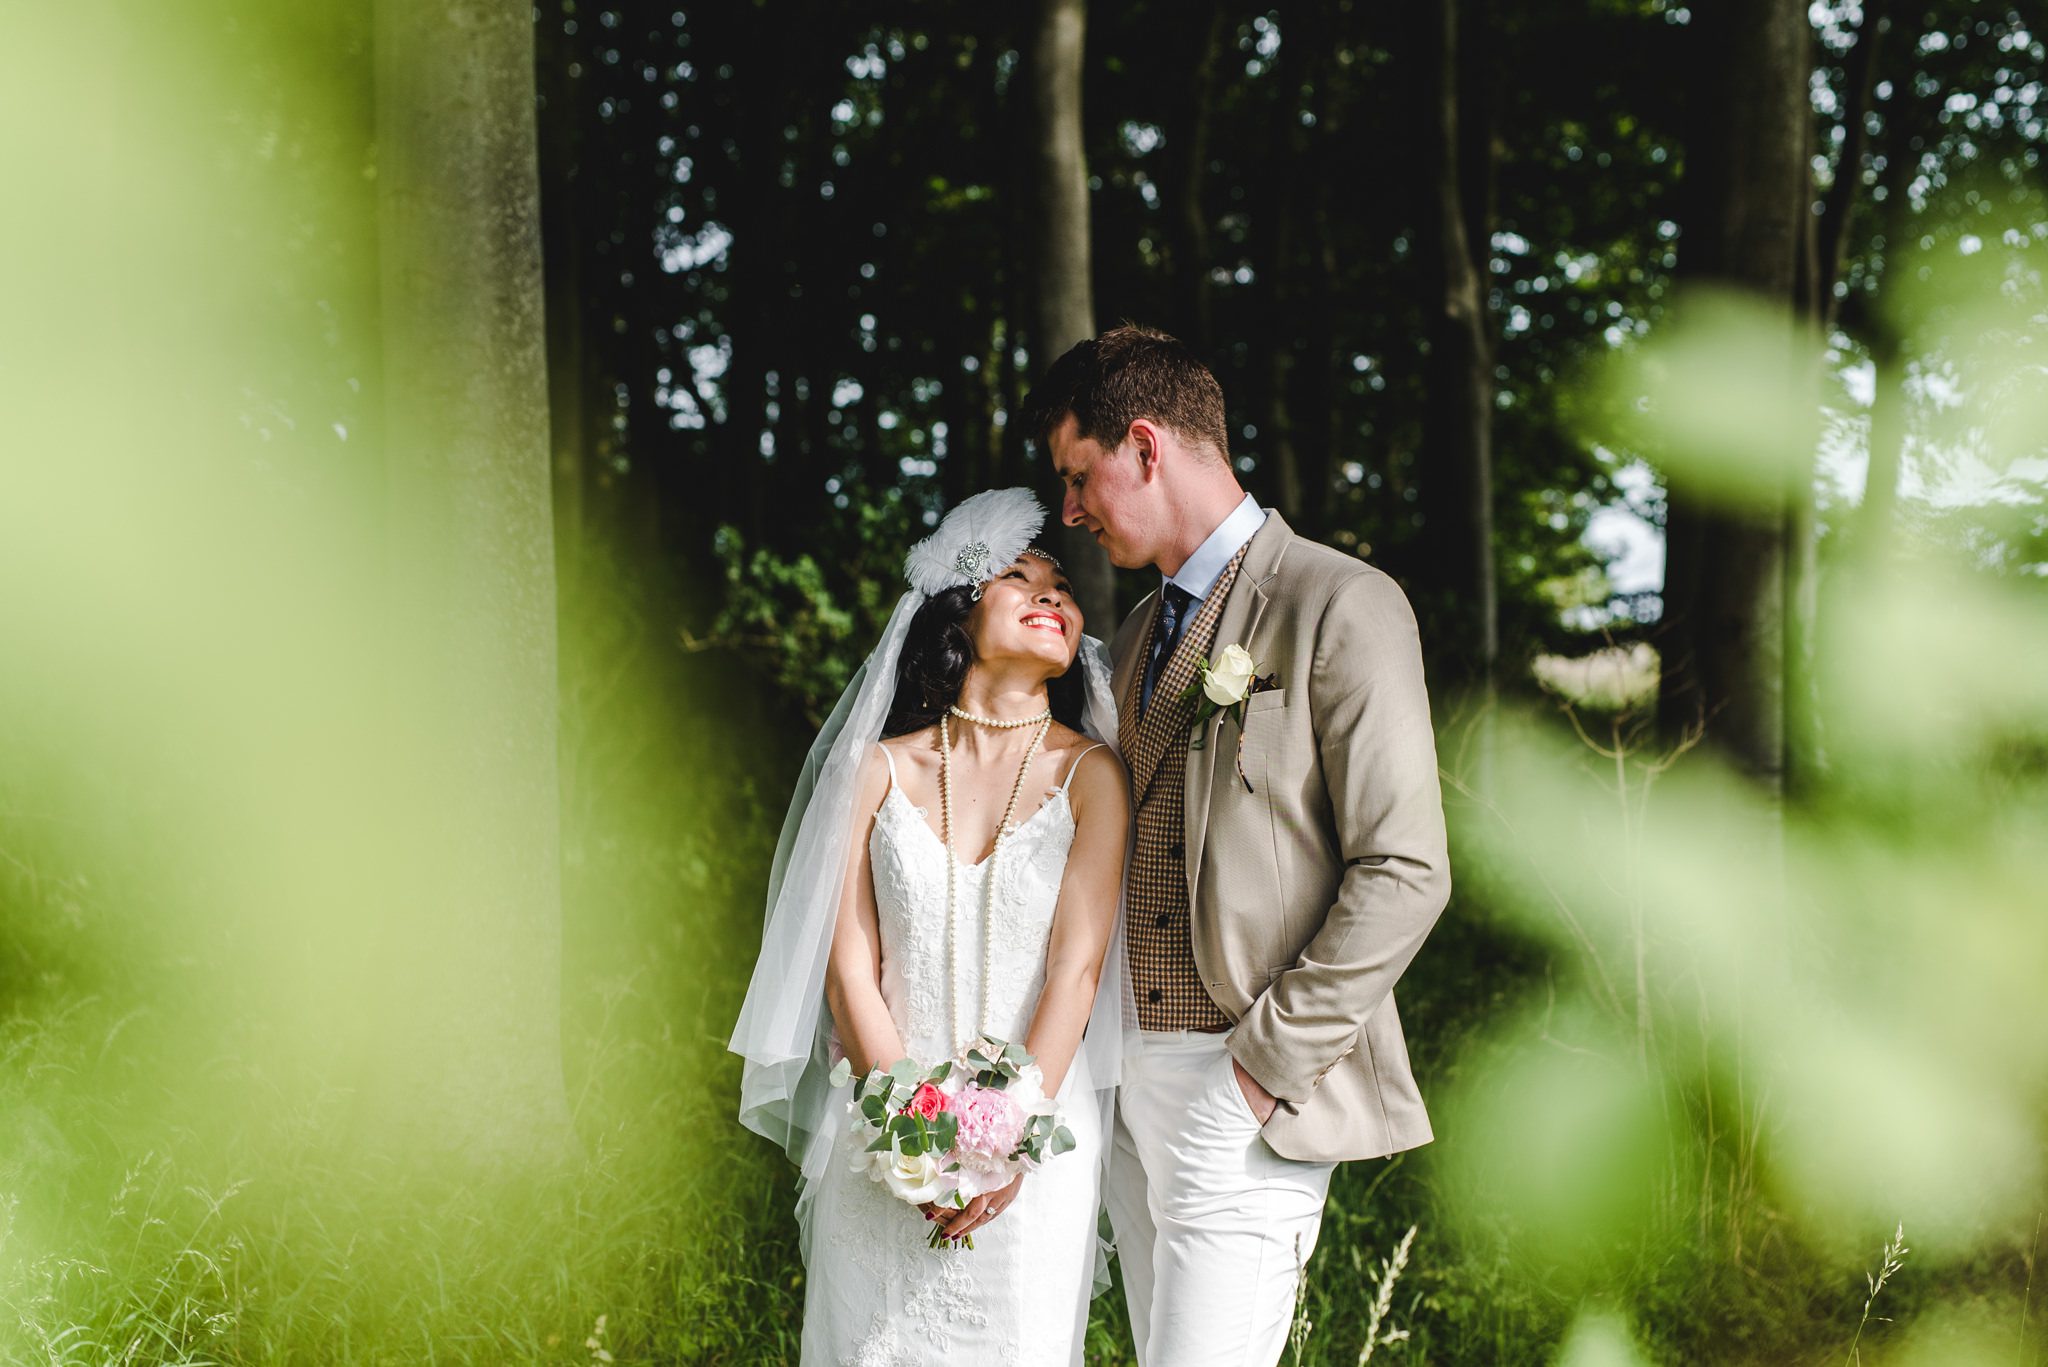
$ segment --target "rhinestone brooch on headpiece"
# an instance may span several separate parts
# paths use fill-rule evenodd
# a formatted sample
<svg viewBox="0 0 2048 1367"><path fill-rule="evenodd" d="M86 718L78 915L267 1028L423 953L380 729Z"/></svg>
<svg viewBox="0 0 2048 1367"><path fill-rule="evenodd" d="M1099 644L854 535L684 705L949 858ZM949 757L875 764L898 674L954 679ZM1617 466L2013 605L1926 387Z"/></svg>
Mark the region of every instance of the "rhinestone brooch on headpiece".
<svg viewBox="0 0 2048 1367"><path fill-rule="evenodd" d="M955 567L968 582L977 582L986 578L990 567L991 553L987 542L975 541L962 546L956 554L954 561Z"/></svg>

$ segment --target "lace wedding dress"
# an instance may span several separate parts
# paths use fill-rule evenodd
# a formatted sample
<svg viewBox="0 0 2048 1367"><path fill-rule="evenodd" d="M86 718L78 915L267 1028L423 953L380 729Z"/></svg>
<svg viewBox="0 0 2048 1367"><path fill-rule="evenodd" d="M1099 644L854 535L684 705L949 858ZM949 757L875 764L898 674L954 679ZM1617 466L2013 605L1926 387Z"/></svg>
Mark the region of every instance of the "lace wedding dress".
<svg viewBox="0 0 2048 1367"><path fill-rule="evenodd" d="M930 1225L920 1212L853 1167L865 1144L836 1099L828 1112L837 1131L830 1160L816 1182L801 1359L803 1367L921 1367L925 1364L1049 1367L1080 1363L1095 1258L1101 1125L1086 1072L1085 1052L1078 1051L1059 1095L1062 1116L1079 1144L1025 1177L1014 1204L973 1234L974 1248L928 1248ZM1068 778L1005 839L990 889L990 860L960 865L955 886L963 1016L971 1022L986 989L988 1033L1023 1044L1042 988L1048 935L1075 826L1067 792ZM931 1063L952 1053L946 933L947 854L924 809L912 805L896 783L892 757L889 789L873 821L869 844L882 948L882 992L911 1058ZM983 983L982 908L986 890L993 936L989 982Z"/></svg>

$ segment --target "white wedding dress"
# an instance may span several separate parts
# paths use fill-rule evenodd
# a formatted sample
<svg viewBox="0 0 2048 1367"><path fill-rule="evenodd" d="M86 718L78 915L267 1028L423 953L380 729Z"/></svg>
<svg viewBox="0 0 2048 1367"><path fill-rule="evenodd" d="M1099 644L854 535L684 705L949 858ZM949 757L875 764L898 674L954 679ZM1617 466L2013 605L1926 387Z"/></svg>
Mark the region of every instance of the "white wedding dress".
<svg viewBox="0 0 2048 1367"><path fill-rule="evenodd" d="M1080 1362L1095 1260L1102 1122L1080 1050L1059 1093L1061 1115L1078 1144L1025 1177L1014 1204L973 1234L974 1248L928 1248L930 1226L919 1210L854 1168L866 1141L849 1120L839 1093L828 1106L834 1151L808 1196L815 1199L801 1356L803 1367L982 1367L1063 1367ZM955 886L963 1018L974 1025L985 988L987 1033L1022 1045L1042 990L1047 941L1075 826L1067 792L1072 765L1064 782L1004 841L990 890L990 860L960 865ZM896 783L892 757L890 787L873 821L869 843L882 949L882 992L910 1056L928 1064L951 1054L946 898L947 854L924 809L912 805ZM985 888L994 940L986 985L981 930Z"/></svg>

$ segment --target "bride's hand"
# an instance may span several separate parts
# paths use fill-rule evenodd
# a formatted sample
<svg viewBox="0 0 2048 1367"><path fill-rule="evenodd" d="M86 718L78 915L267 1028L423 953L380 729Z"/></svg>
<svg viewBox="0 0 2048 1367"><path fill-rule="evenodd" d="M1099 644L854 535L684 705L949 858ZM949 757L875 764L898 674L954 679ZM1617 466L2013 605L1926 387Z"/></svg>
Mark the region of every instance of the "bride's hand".
<svg viewBox="0 0 2048 1367"><path fill-rule="evenodd" d="M949 1219L964 1212L964 1208L940 1204L936 1202L925 1202L916 1207L928 1221L937 1221L943 1233Z"/></svg>
<svg viewBox="0 0 2048 1367"><path fill-rule="evenodd" d="M950 1218L942 1214L943 1228L946 1238L956 1240L962 1238L990 1222L1016 1201L1025 1175L1020 1173L1011 1183L999 1190L976 1197L963 1208L950 1213Z"/></svg>

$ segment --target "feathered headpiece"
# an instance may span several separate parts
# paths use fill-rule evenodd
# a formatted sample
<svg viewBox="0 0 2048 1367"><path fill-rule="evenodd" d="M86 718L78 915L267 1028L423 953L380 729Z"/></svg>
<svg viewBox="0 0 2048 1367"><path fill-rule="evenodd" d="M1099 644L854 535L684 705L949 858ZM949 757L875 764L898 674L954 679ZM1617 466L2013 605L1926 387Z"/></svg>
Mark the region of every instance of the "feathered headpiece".
<svg viewBox="0 0 2048 1367"><path fill-rule="evenodd" d="M964 500L948 513L932 534L912 547L905 559L905 575L912 589L928 597L953 586L978 586L1022 555L1044 523L1045 510L1027 488L989 489Z"/></svg>

